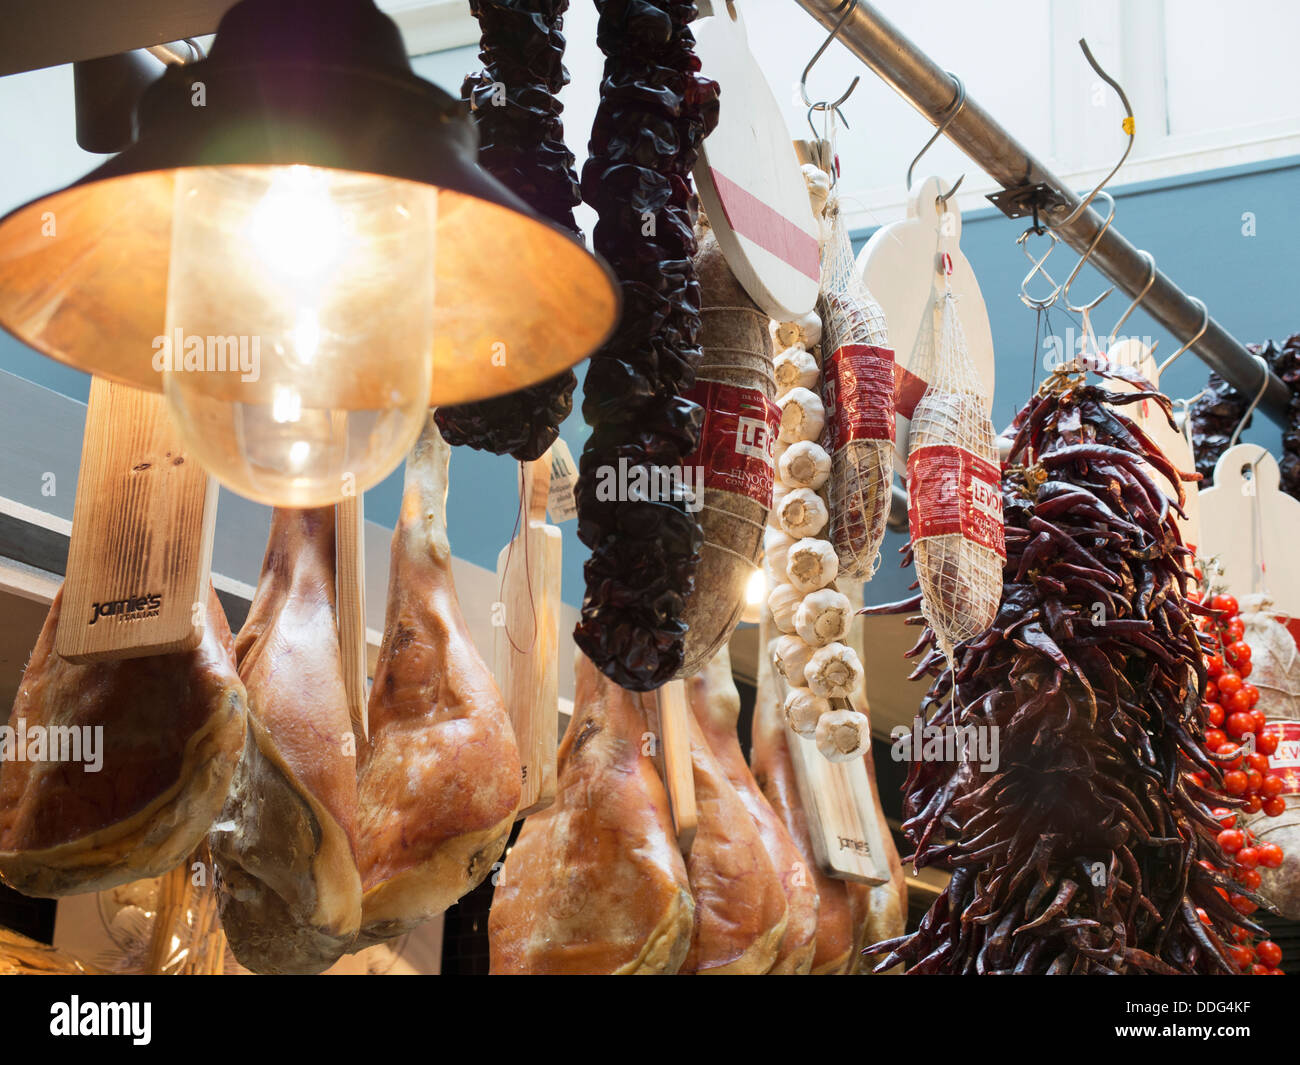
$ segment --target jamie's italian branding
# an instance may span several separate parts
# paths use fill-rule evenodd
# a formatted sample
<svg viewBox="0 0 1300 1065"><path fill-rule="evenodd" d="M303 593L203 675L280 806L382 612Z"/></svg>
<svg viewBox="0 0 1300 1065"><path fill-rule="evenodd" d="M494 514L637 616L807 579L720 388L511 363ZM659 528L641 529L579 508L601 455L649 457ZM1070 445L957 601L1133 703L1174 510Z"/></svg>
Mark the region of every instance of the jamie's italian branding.
<svg viewBox="0 0 1300 1065"><path fill-rule="evenodd" d="M687 465L702 468L704 487L748 497L765 508L771 507L776 438L780 422L780 411L761 391L716 381L698 381L684 396L704 408L704 416L697 448L685 461Z"/></svg>
<svg viewBox="0 0 1300 1065"><path fill-rule="evenodd" d="M115 618L120 621L134 621L159 616L162 604L162 596L154 593L126 597L125 598L92 603L92 615L88 624L93 627L101 618Z"/></svg>

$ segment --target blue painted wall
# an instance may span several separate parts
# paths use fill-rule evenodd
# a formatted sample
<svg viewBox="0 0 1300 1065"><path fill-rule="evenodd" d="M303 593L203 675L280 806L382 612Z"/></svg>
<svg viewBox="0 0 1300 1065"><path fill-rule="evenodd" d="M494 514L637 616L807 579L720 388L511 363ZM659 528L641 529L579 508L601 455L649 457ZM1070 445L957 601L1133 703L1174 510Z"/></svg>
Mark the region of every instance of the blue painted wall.
<svg viewBox="0 0 1300 1065"><path fill-rule="evenodd" d="M1300 222L1292 207L1300 181L1300 156L1266 164L1205 173L1153 185L1118 186L1116 225L1136 246L1149 250L1176 283L1206 301L1217 321L1245 343L1300 331L1296 294L1300 271ZM979 277L989 312L998 364L994 419L1001 428L1029 396L1035 365L1042 381L1044 347L1035 348L1035 314L1020 303L1016 293L1028 265L1014 241L1024 227L991 208L969 214L963 221L963 246ZM499 549L508 541L514 524L517 471L512 461L460 448L453 459L449 516L451 544L457 556L493 569ZM88 377L50 362L0 332L0 368L84 401L88 394ZM903 597L908 578L896 566L894 550L903 538L891 535L880 572L867 590L874 603ZM576 605L582 598L582 565L586 552L574 534L574 523L565 523L563 599ZM390 526L395 521L401 494L400 470L366 495L367 516ZM1190 355L1170 370L1164 385L1173 396L1190 396L1203 387L1206 370ZM1172 352L1178 346L1140 310L1126 323L1124 334L1159 339L1158 355ZM1127 298L1117 292L1095 313L1097 330L1107 329L1127 305ZM1278 428L1261 418L1246 438L1277 450L1281 446ZM575 456L580 453L587 429L575 412L562 431ZM1105 285L1090 268L1081 273L1075 299L1087 299ZM1074 255L1062 245L1051 263L1053 275L1064 278ZM1059 336L1077 323L1054 311L1051 325ZM1255 236L1243 236L1244 213L1254 214ZM861 245L870 233L862 232L854 241Z"/></svg>

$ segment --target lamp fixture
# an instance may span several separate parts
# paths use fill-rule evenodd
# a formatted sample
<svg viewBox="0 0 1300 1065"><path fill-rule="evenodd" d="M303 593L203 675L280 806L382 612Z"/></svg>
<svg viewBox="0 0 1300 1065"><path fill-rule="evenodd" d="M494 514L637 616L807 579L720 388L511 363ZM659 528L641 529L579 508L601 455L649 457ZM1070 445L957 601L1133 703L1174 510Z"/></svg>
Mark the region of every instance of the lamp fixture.
<svg viewBox="0 0 1300 1065"><path fill-rule="evenodd" d="M18 208L0 220L0 326L53 359L122 383L165 393L187 449L221 481L244 496L275 505L321 506L376 483L396 466L417 437L427 406L466 402L518 390L575 365L608 337L618 314L618 292L610 272L570 234L542 218L476 164L477 137L461 102L412 73L397 27L368 0L241 0L222 18L209 58L168 68L140 99L135 143L74 184Z"/></svg>

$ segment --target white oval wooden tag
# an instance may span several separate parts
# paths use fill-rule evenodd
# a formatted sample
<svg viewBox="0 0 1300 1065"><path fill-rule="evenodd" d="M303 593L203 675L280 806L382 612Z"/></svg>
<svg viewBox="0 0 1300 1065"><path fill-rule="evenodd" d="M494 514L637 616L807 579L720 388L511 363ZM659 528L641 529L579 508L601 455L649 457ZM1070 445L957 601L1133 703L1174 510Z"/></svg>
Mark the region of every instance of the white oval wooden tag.
<svg viewBox="0 0 1300 1065"><path fill-rule="evenodd" d="M691 23L704 75L718 82L721 88L719 123L704 141L693 173L699 196L729 267L749 295L766 314L779 321L790 321L812 311L818 294L820 277L819 234L801 169L781 109L747 42L743 21L732 5L717 4L717 13Z"/></svg>

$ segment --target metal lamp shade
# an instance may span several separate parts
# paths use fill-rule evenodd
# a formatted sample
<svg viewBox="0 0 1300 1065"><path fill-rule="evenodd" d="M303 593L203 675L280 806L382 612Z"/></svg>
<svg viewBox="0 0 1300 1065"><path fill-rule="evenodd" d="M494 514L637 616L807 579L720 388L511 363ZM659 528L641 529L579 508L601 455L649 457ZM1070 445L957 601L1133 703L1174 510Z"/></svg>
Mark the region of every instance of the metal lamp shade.
<svg viewBox="0 0 1300 1065"><path fill-rule="evenodd" d="M160 391L163 378L154 368L154 341L165 329L175 172L186 168L306 165L434 186L438 189L431 406L459 403L514 391L574 366L604 341L618 317L618 292L611 273L569 233L543 219L475 163L476 135L460 102L411 73L396 28L369 0L321 5L297 0L245 0L223 18L210 59L168 70L140 100L137 142L72 186L29 203L0 219L0 325L24 342L62 363L130 385Z"/></svg>

